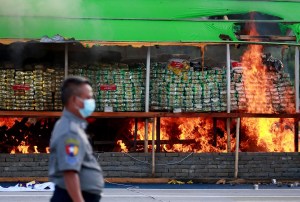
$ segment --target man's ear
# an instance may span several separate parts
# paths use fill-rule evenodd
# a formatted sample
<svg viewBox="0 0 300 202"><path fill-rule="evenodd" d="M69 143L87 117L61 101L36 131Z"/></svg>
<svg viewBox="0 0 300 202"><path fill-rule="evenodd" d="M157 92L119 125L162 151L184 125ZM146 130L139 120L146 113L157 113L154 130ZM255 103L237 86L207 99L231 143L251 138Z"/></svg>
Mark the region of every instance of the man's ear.
<svg viewBox="0 0 300 202"><path fill-rule="evenodd" d="M78 100L76 96L71 96L70 100L72 104L73 103L77 103L78 101L76 100Z"/></svg>

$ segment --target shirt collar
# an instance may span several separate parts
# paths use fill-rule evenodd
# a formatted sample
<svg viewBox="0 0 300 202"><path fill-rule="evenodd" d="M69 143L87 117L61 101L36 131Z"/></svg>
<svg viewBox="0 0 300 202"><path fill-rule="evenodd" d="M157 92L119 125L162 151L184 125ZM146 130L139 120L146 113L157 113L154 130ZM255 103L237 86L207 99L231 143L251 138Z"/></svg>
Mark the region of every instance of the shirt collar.
<svg viewBox="0 0 300 202"><path fill-rule="evenodd" d="M88 125L87 121L76 116L65 108L64 109L62 115L63 116L79 124L81 128L86 129L87 125Z"/></svg>

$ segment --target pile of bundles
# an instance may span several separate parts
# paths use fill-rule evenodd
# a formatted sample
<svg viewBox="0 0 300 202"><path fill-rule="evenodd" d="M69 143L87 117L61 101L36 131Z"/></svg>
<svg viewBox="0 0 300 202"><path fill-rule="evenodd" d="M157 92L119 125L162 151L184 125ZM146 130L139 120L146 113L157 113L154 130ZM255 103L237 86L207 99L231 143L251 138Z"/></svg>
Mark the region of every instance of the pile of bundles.
<svg viewBox="0 0 300 202"><path fill-rule="evenodd" d="M37 65L33 67L27 66L22 70L17 70L13 68L13 65L6 65L6 69L1 69L0 72L1 76L0 80L1 84L0 99L0 109L5 110L26 110L30 111L35 110L39 111L54 110L55 103L58 103L55 99L55 84L54 80L56 72L54 69L46 68L41 65ZM59 82L59 87L61 84ZM59 104L61 102L59 99ZM56 109L58 110L62 108Z"/></svg>
<svg viewBox="0 0 300 202"><path fill-rule="evenodd" d="M192 112L197 112L202 111L206 112L217 111L226 111L226 71L222 69L218 69L206 71L191 71L185 64L187 62L176 59L169 62L167 68L163 68L164 64L156 63L152 65L151 74L151 88L150 93L151 101L150 105L152 111L171 111L175 109L180 109L181 111ZM183 69L175 68L174 65L180 68L180 63L183 64Z"/></svg>
<svg viewBox="0 0 300 202"><path fill-rule="evenodd" d="M179 59L173 59L166 63L151 63L150 108L153 111L172 111L178 109L184 112L217 112L226 111L226 70L221 68L216 68L203 71L199 68L197 70L190 67L190 63L185 60ZM5 68L0 68L0 110L54 110L58 111L62 110L61 95L60 88L65 76L63 68L46 68L42 65L30 66L24 68L24 70L17 70L11 65L6 65ZM87 78L91 81L95 96L97 105L96 111L107 111L112 110L118 112L129 111L144 111L145 103L145 68L143 64L137 64L130 66L123 64L110 64L84 65L72 64L69 69L69 75L74 75L83 76ZM277 62L273 69L267 69L265 79L250 79L245 86L245 76L247 75L242 68L233 68L231 75L231 111L248 111L251 106L251 112L266 112L262 109L272 109L272 112L294 112L294 91L288 74L282 72L280 64ZM260 98L255 89L260 89L264 86L265 99L261 101ZM269 59L269 65L274 63ZM253 106L258 107L253 109Z"/></svg>
<svg viewBox="0 0 300 202"><path fill-rule="evenodd" d="M226 85L226 69L218 69L202 71L193 71L185 64L189 64L186 61L178 59L171 59L168 64L158 63L152 64L151 75L150 105L152 111L172 111L177 109L188 112L213 112L226 111L227 104ZM245 83L246 72L243 72L243 68L233 68L231 75L231 111L247 111L257 113L269 113L294 112L294 95L293 86L290 80L289 74L283 72L281 66L274 69L266 69L265 74L260 74L254 79L248 79L246 86Z"/></svg>
<svg viewBox="0 0 300 202"><path fill-rule="evenodd" d="M97 107L97 111L103 111L108 108L112 108L112 110L117 112L128 111L144 111L145 87L145 67L141 64L136 65L132 68L125 64L102 64L91 67L83 67L79 68L75 66L71 67L70 74L88 77L88 79L92 82L96 97Z"/></svg>
<svg viewBox="0 0 300 202"><path fill-rule="evenodd" d="M231 110L238 110L245 111L250 109L251 112L266 112L266 110L270 110L269 112L275 113L284 112L294 112L295 108L294 101L294 92L292 83L291 83L289 74L283 72L271 71L266 71L264 77L267 80L260 79L258 74L258 79L251 79L247 82L248 86L245 85L245 76L243 70L239 68L240 69L233 69L231 76ZM257 92L261 93L261 92L265 95L258 95Z"/></svg>
<svg viewBox="0 0 300 202"><path fill-rule="evenodd" d="M53 74L53 79L52 84L54 88L54 110L57 111L61 111L63 108L61 98L61 87L63 80L64 82L65 76L64 69L60 68L56 68Z"/></svg>

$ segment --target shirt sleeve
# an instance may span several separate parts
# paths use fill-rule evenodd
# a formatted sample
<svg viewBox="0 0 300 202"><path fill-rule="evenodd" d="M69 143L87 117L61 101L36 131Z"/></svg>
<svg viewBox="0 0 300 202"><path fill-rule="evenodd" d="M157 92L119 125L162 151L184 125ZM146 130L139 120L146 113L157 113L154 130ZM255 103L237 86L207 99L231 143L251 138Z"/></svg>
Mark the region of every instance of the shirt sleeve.
<svg viewBox="0 0 300 202"><path fill-rule="evenodd" d="M85 150L84 145L80 137L75 135L69 134L71 135L64 135L62 139L58 142L57 147L57 156L58 170L60 171L64 171L71 170L79 172L81 168L85 153Z"/></svg>

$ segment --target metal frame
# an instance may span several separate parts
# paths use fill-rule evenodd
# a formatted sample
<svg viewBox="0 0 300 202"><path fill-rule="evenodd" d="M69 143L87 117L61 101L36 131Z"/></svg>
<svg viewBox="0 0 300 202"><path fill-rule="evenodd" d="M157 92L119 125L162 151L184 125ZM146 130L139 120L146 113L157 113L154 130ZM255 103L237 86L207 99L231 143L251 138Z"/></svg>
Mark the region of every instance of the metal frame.
<svg viewBox="0 0 300 202"><path fill-rule="evenodd" d="M65 53L64 51L65 55L65 64L64 68L65 72L65 77L66 79L68 75L68 71L69 67L68 69L69 63L68 59L69 61L68 53L68 44L65 44Z"/></svg>

